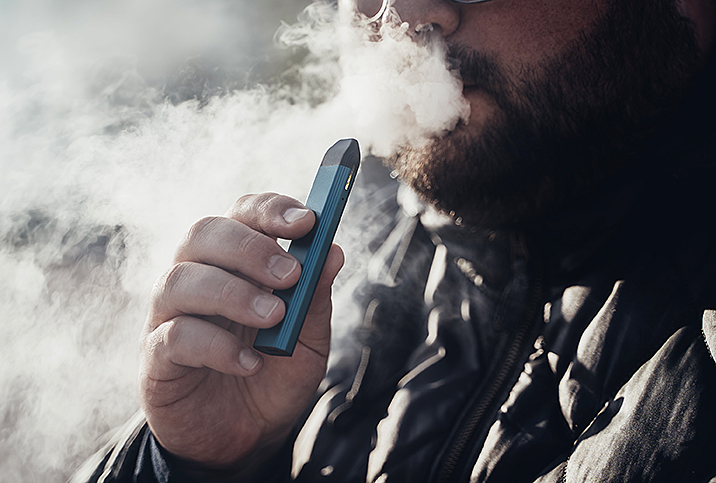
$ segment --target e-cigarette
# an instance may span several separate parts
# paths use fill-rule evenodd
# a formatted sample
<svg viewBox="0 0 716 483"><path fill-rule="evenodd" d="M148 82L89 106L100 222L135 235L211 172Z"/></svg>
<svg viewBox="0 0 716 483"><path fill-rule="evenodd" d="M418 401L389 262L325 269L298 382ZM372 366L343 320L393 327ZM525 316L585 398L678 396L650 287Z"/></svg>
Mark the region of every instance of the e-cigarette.
<svg viewBox="0 0 716 483"><path fill-rule="evenodd" d="M286 313L283 320L272 328L259 330L254 343L254 348L266 354L278 356L292 356L296 344L322 270L350 192L360 163L360 152L358 142L354 139L343 139L334 144L326 153L315 177L305 205L315 213L316 221L311 231L305 236L291 242L288 252L298 260L303 268L298 283L287 290L274 291L274 295L279 297L286 303Z"/></svg>

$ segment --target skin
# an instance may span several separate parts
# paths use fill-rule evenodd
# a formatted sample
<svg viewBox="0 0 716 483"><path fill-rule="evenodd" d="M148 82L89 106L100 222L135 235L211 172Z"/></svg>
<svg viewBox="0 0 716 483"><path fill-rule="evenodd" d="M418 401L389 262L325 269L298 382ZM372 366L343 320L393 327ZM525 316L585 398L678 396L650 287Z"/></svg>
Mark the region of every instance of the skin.
<svg viewBox="0 0 716 483"><path fill-rule="evenodd" d="M301 267L276 242L276 238L295 239L309 232L315 216L296 200L271 193L241 197L224 217L207 218L195 223L177 250L172 267L156 283L141 341L140 399L151 430L165 450L202 468L228 468L247 475L276 451L312 397L325 372L330 339L331 285L344 261L340 248L333 245L293 358L263 357L250 349L256 330L279 323L285 310L282 301L270 294L271 290L288 288L297 282ZM514 83L528 70L539 76L544 60L563 52L583 35L615 0L497 0L479 5L460 5L442 0L396 0L394 5L402 19L415 27L428 24L448 41L490 55ZM490 120L500 116L500 107L493 92L467 82L463 92L471 104L472 114L464 136L479 138ZM713 50L715 9L713 0L684 0L679 3L680 11L694 22L699 46L704 53ZM358 8L370 16L379 9L376 0L358 0Z"/></svg>

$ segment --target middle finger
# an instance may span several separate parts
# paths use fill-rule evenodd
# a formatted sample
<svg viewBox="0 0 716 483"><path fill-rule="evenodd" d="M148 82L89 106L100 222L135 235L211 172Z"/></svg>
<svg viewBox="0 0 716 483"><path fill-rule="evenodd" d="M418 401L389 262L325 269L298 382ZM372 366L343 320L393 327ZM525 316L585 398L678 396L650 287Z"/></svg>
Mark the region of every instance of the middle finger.
<svg viewBox="0 0 716 483"><path fill-rule="evenodd" d="M242 276L270 289L286 289L297 283L300 273L300 266L297 260L286 252L274 239L250 228L242 223L229 218L219 217L209 217L201 220L193 226L176 252L175 262L194 262L211 265Z"/></svg>
<svg viewBox="0 0 716 483"><path fill-rule="evenodd" d="M279 298L243 279L214 266L188 262L182 262L173 267L156 283L152 298L152 318L154 326L178 316L186 314L201 316L221 316L245 326L263 328L272 326L279 322L285 313L284 304Z"/></svg>

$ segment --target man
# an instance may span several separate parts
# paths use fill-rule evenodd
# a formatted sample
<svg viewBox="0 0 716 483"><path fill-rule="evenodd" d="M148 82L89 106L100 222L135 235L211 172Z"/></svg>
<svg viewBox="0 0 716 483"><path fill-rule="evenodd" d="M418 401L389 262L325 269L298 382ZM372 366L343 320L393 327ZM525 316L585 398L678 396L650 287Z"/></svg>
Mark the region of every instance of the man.
<svg viewBox="0 0 716 483"><path fill-rule="evenodd" d="M486 481L493 482L654 481L707 482L716 477L716 368L712 359L716 334L716 255L711 187L716 151L714 38L716 5L712 0L496 0L484 3L443 0L395 0L393 7L418 32L427 25L444 37L460 66L472 112L469 121L419 151L406 149L390 163L428 204L453 217L457 223L436 223L431 207L397 214L377 255L386 268L368 279L357 296L365 307L358 356L339 359L324 378L329 350L332 282L343 262L340 248L332 248L293 358L262 357L250 348L256 330L279 322L285 307L269 291L293 286L301 269L273 240L299 238L313 226L314 215L295 200L272 194L244 196L221 218L207 218L194 225L176 253L175 265L157 282L142 339L141 398L147 424L135 424L85 469L87 481L341 481ZM377 0L359 0L358 9L371 16L380 9Z"/></svg>

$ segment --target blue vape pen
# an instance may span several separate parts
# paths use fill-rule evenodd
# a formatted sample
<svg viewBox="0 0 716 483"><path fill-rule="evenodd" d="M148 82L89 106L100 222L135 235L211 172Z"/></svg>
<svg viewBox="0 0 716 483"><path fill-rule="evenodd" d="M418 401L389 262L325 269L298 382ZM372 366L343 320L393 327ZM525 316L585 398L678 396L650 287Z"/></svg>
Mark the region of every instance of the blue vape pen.
<svg viewBox="0 0 716 483"><path fill-rule="evenodd" d="M343 139L334 144L326 153L316 175L305 205L315 213L316 221L311 231L305 236L291 242L288 252L297 259L302 266L302 271L298 283L289 289L273 292L286 303L286 313L283 320L272 328L259 330L254 343L254 348L266 354L278 356L292 356L296 344L329 250L331 245L360 163L360 152L358 142L354 139Z"/></svg>

